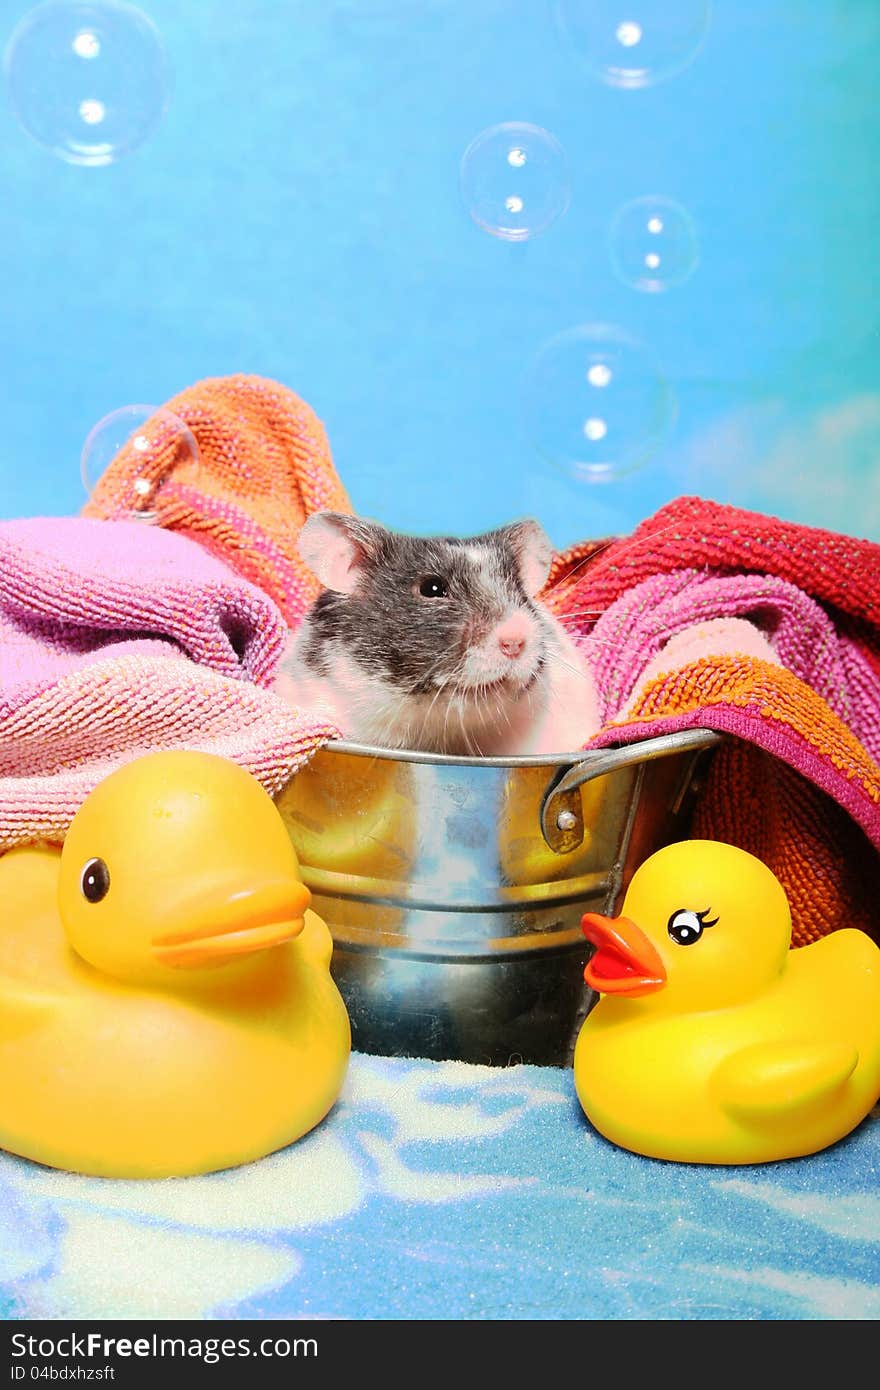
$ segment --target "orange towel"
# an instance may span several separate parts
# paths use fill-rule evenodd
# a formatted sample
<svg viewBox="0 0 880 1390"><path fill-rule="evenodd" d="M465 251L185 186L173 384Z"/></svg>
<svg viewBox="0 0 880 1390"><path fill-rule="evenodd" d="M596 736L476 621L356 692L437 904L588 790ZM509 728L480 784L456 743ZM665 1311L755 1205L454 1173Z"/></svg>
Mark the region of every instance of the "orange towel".
<svg viewBox="0 0 880 1390"><path fill-rule="evenodd" d="M646 687L626 724L608 724L594 742L612 746L689 728L707 727L732 736L712 756L694 815L692 835L736 844L765 862L784 886L792 913L792 945L803 946L840 927L856 927L880 941L877 885L880 880L880 768L857 738L812 689L792 673L751 657L730 657L699 661L667 676L658 677Z"/></svg>
<svg viewBox="0 0 880 1390"><path fill-rule="evenodd" d="M298 556L295 541L306 516L320 509L351 511L350 501L334 467L324 427L310 407L286 387L260 376L236 375L199 381L169 401L163 409L178 417L194 435L199 448L199 470L196 479L187 481L185 468L175 477L181 443L180 435L167 430L148 461L152 476L161 482L150 501L159 524L197 540L275 600L289 624L294 624L318 594L319 586ZM112 462L82 514L114 520L129 519L138 506L133 483L144 474L144 460L127 443Z"/></svg>

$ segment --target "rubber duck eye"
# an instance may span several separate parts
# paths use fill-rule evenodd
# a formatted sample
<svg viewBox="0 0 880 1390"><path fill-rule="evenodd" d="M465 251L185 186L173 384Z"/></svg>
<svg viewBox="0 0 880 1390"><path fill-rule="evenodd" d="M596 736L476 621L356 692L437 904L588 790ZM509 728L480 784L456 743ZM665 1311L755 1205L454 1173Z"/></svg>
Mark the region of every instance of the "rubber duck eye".
<svg viewBox="0 0 880 1390"><path fill-rule="evenodd" d="M421 596L428 598L442 598L448 596L448 587L444 578L438 575L427 575L421 579L419 586L419 592Z"/></svg>
<svg viewBox="0 0 880 1390"><path fill-rule="evenodd" d="M82 872L81 879L81 890L87 901L93 904L100 902L109 892L110 884L110 877L109 870L105 862L99 858L89 859Z"/></svg>
<svg viewBox="0 0 880 1390"><path fill-rule="evenodd" d="M705 927L710 927L717 924L718 919L707 920L709 910L698 912L687 909L681 909L672 914L667 925L668 933L672 940L681 945L688 945L695 944L701 937Z"/></svg>

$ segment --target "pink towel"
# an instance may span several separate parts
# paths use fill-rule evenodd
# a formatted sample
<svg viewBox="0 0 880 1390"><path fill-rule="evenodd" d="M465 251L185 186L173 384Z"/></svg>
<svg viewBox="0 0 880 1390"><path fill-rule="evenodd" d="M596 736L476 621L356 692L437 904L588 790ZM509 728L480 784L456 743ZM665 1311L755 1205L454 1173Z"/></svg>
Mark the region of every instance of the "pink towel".
<svg viewBox="0 0 880 1390"><path fill-rule="evenodd" d="M142 753L166 747L199 748L226 756L252 771L272 794L336 730L294 713L268 687L287 629L275 602L193 542L170 531L140 523L53 518L0 523L0 851L36 838L61 839L84 797L112 768Z"/></svg>
<svg viewBox="0 0 880 1390"><path fill-rule="evenodd" d="M746 619L766 637L779 663L818 694L876 761L880 761L880 683L869 651L855 627L838 614L835 621L822 605L796 585L775 576L689 569L657 574L631 587L609 606L581 642L594 667L602 722L618 720L637 684L645 684L652 670L679 668L710 654L719 657L738 650L737 636L699 650L699 626L725 619ZM664 668L663 651L672 640L687 633L689 653L680 644L675 659ZM564 622L568 630L578 635L591 625L575 616ZM612 736L620 739L621 729L615 728Z"/></svg>

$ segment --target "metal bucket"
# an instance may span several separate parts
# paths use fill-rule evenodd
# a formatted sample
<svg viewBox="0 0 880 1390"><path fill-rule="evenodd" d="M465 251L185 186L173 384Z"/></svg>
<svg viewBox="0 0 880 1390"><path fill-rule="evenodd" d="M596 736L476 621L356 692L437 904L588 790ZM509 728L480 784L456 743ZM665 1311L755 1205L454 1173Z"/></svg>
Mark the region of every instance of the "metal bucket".
<svg viewBox="0 0 880 1390"><path fill-rule="evenodd" d="M721 739L713 731L693 730L643 741L623 748L549 757L474 759L396 752L339 742L327 745L289 781L276 798L318 913L327 921L334 938L333 973L350 1013L354 1047L361 1052L505 1065L515 1061L568 1066L581 1023L595 998L582 979L590 949L579 926L585 910L615 914L636 866L659 846L686 837L701 765Z"/></svg>

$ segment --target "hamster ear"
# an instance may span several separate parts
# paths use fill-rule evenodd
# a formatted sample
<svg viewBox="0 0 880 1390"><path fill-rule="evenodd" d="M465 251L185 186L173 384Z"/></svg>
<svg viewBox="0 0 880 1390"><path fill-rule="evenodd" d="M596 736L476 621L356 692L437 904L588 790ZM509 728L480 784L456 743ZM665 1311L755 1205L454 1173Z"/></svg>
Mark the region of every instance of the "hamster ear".
<svg viewBox="0 0 880 1390"><path fill-rule="evenodd" d="M354 590L366 562L376 556L382 531L379 525L350 515L325 510L314 513L308 517L300 530L297 543L300 554L305 562L324 587L347 595Z"/></svg>
<svg viewBox="0 0 880 1390"><path fill-rule="evenodd" d="M528 596L533 597L540 591L546 581L554 553L554 549L549 538L539 523L533 520L524 520L513 524L503 529L503 534L510 544L517 558L521 582Z"/></svg>

